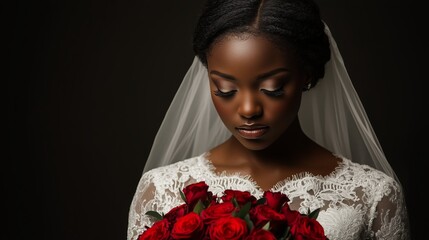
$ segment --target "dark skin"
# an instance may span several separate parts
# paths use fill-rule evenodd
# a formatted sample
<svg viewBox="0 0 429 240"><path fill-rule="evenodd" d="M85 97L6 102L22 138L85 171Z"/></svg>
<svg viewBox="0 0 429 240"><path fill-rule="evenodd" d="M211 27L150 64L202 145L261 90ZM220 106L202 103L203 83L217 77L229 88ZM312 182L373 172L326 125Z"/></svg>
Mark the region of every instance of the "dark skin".
<svg viewBox="0 0 429 240"><path fill-rule="evenodd" d="M308 172L314 175L327 175L333 172L338 165L339 159L329 151L308 138L302 130L297 116L304 88L311 79L311 74L304 71L293 52L286 48L280 49L272 42L261 36L248 35L243 37L229 36L224 38L213 45L207 57L211 93L213 102L220 117L232 134L231 138L218 146L210 150L209 158L217 172L238 173L251 176L261 190L270 190L275 184L302 172ZM251 125L250 129L246 129L247 125Z"/></svg>

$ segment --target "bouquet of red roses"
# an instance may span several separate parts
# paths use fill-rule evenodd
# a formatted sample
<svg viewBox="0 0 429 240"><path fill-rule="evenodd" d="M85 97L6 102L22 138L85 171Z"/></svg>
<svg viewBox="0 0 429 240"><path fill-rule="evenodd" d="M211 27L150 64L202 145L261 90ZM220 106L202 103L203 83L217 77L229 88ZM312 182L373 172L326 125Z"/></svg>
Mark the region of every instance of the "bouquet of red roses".
<svg viewBox="0 0 429 240"><path fill-rule="evenodd" d="M145 214L157 218L156 222L139 236L138 240L145 240L149 239L164 240L185 239L236 240L240 239L247 240L255 239L274 240L283 240L328 239L325 235L322 227L316 220L319 209L307 214L302 214L289 208L289 199L285 194L278 192L265 191L262 198L258 199L246 191L232 190L225 190L222 196L213 196L212 192L208 191L209 186L203 181L186 186L180 193L185 203L172 209L166 214L150 211Z"/></svg>

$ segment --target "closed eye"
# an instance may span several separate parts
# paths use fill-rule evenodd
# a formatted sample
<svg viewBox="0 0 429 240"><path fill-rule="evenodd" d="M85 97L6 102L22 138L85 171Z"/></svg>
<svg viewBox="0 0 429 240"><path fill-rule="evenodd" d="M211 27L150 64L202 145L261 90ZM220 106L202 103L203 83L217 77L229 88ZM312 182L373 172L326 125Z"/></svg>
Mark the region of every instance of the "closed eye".
<svg viewBox="0 0 429 240"><path fill-rule="evenodd" d="M278 89L274 90L261 89L260 91L261 91L265 94L272 97L278 97L284 95L285 91L283 90L283 86L279 87Z"/></svg>
<svg viewBox="0 0 429 240"><path fill-rule="evenodd" d="M225 97L225 98L233 96L237 90L227 91L229 92L224 92L218 89L216 90L214 90L214 94L217 96L221 97Z"/></svg>

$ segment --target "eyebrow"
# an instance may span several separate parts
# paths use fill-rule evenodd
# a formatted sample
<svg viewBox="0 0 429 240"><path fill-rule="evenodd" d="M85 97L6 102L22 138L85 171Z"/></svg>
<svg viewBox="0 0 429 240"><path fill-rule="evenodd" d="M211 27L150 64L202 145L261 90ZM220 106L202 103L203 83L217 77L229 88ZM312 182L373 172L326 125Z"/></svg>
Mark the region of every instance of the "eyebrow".
<svg viewBox="0 0 429 240"><path fill-rule="evenodd" d="M275 75L281 72L287 72L289 71L285 68L279 68L275 69L266 73L265 73L258 75L257 80L260 81ZM233 81L237 81L237 79L231 75L219 72L220 71L213 70L209 73L212 74L217 75L228 80Z"/></svg>

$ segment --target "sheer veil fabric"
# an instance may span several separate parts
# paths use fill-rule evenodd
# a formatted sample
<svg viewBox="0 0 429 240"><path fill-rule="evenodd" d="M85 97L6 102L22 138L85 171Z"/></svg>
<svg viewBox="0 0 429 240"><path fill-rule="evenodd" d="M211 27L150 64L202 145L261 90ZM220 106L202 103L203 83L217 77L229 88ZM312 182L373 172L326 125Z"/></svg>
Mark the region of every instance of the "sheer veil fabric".
<svg viewBox="0 0 429 240"><path fill-rule="evenodd" d="M380 170L399 181L384 154L358 95L355 90L347 72L344 62L333 37L327 25L325 23L325 31L330 40L331 59L326 65L325 77L319 81L316 86L303 94L299 117L304 132L315 141L333 152L359 163L365 164ZM204 153L229 138L231 134L223 124L216 111L211 100L207 70L199 60L195 57L171 103L156 136L144 168L143 173L151 169L180 161Z"/></svg>

